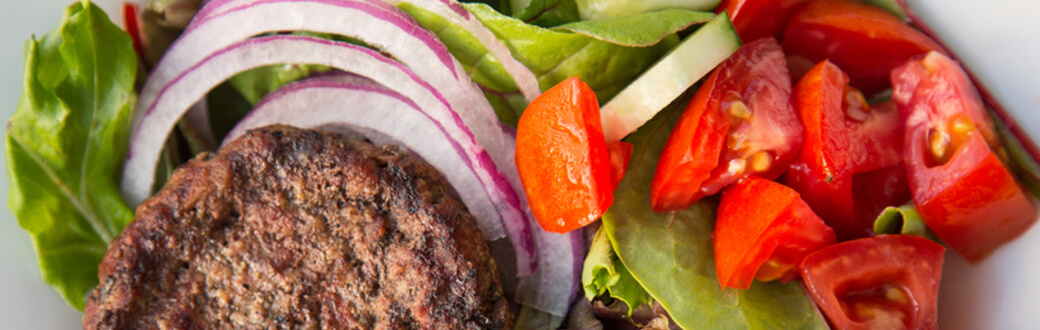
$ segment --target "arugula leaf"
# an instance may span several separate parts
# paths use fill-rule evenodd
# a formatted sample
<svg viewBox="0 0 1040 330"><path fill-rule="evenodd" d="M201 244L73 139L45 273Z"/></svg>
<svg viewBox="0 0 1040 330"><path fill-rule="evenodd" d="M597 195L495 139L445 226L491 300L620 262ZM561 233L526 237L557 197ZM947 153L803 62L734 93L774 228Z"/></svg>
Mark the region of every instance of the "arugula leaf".
<svg viewBox="0 0 1040 330"><path fill-rule="evenodd" d="M535 73L543 91L565 79L576 76L587 83L596 93L601 103L605 103L679 42L678 37L673 34L663 37L662 41L651 47L627 47L603 41L584 35L551 30L527 24L520 20L502 15L487 5L475 3L468 3L463 6L472 13L506 45L517 59Z"/></svg>
<svg viewBox="0 0 1040 330"><path fill-rule="evenodd" d="M23 228L32 235L44 280L57 290L71 305L79 309L84 307L86 294L98 283L97 268L111 240L132 220L133 212L119 195L118 182L127 146L130 117L136 96L133 87L138 63L129 36L111 22L101 9L86 0L67 7L61 26L40 39L27 41L23 91L19 105L8 125L6 145L10 195L9 206Z"/></svg>
<svg viewBox="0 0 1040 330"><path fill-rule="evenodd" d="M679 100L630 136L627 140L635 146L625 177L615 191L615 203L602 217L603 225L619 258L635 278L650 295L665 308L676 323L686 329L713 328L740 329L826 329L827 324L798 282L783 284L776 281L767 283L754 282L749 290L721 289L715 273L712 240L714 218L711 206L702 201L685 210L667 213L657 213L651 210L649 187L657 165L657 159L672 128L677 121L685 102Z"/></svg>
<svg viewBox="0 0 1040 330"><path fill-rule="evenodd" d="M601 227L596 233L583 267L582 282L586 297L591 300L606 294L615 299L623 301L627 307L627 316L631 318L633 310L642 305L652 301L648 293L640 285L620 261L614 252L606 233Z"/></svg>
<svg viewBox="0 0 1040 330"><path fill-rule="evenodd" d="M710 12L693 11L680 9L667 9L665 10L606 20L586 21L575 22L556 27L555 30L563 30L584 35L600 40L628 47L646 47L656 44L666 37L686 29L696 24L704 23L714 18L715 14Z"/></svg>

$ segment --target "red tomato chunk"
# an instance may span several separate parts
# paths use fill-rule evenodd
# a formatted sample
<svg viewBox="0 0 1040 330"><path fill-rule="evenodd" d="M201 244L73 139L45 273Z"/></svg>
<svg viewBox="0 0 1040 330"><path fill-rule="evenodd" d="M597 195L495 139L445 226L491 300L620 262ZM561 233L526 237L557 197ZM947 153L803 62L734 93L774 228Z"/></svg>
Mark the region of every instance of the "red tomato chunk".
<svg viewBox="0 0 1040 330"><path fill-rule="evenodd" d="M835 329L937 329L937 300L945 249L933 241L920 237L904 235L881 235L841 243L821 249L805 257L800 267L800 271L807 290Z"/></svg>
<svg viewBox="0 0 1040 330"><path fill-rule="evenodd" d="M710 75L697 92L670 136L661 155L651 187L652 206L655 211L668 211L686 208L703 197L715 194L725 187L751 174L774 180L784 172L802 144L802 128L790 102L791 86L784 55L778 43L772 37L745 44Z"/></svg>
<svg viewBox="0 0 1040 330"><path fill-rule="evenodd" d="M779 280L787 282L798 277L797 267L805 256L809 253L836 242L834 233L821 219L814 214L792 189L768 180L752 176L736 184L728 187L723 191L714 231L714 247L717 275L722 286L748 290L753 278L763 281Z"/></svg>

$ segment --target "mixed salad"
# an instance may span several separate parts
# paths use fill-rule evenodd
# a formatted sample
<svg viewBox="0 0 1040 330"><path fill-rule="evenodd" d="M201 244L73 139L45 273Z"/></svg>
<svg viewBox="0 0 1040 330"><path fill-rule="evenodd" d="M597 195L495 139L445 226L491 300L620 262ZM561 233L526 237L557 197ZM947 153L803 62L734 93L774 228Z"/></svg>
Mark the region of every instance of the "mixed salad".
<svg viewBox="0 0 1040 330"><path fill-rule="evenodd" d="M520 307L516 328L646 327L655 328L936 328L936 297L946 248L975 263L1027 230L1037 219L1035 196L1040 196L1040 151L931 33L919 25L901 0L512 0L465 3L447 0L156 0L146 5L125 4L121 29L93 3L83 0L67 7L60 27L27 44L22 98L8 126L6 144L11 210L33 238L43 276L72 306L82 310L107 246L134 217L133 207L159 189L177 166L256 127L272 124L350 130L378 143L398 144L428 161L445 175L477 220L480 230L493 245L511 299Z"/></svg>

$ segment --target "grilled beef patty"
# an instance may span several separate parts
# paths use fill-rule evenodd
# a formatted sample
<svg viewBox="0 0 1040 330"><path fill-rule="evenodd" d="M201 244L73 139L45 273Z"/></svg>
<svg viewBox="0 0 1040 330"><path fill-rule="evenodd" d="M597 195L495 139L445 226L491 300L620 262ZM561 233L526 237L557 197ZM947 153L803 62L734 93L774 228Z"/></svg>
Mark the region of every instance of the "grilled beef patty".
<svg viewBox="0 0 1040 330"><path fill-rule="evenodd" d="M473 219L440 174L427 163L393 147L378 147L330 133L271 125L250 132L215 153L202 154L179 168L161 191L138 208L135 219L110 246L99 268L100 285L91 293L83 320L85 328L143 329L148 328L210 329L217 328L400 328L448 329L511 328L512 322L489 249Z"/></svg>

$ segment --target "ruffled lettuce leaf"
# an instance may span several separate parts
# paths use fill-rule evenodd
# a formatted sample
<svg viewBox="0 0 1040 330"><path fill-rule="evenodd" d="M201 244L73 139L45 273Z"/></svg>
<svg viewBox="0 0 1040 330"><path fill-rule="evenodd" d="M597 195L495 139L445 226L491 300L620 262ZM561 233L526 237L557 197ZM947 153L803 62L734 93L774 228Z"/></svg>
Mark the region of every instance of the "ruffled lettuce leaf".
<svg viewBox="0 0 1040 330"><path fill-rule="evenodd" d="M686 329L827 329L827 324L798 281L784 284L775 281L767 283L754 282L749 290L720 289L714 267L714 254L712 249L713 215L712 206L705 202L698 203L685 210L666 213L653 212L650 205L650 186L661 150L680 114L684 102L678 101L627 138L635 146L625 177L615 191L615 203L602 217L603 229L607 232L615 252L632 275L651 296L664 307L676 323Z"/></svg>
<svg viewBox="0 0 1040 330"><path fill-rule="evenodd" d="M118 184L126 151L132 107L137 97L133 88L138 62L129 36L111 22L101 9L86 0L67 7L61 26L37 40L29 40L26 47L23 92L17 109L8 124L6 151L9 181L9 207L21 226L32 236L44 281L51 285L75 308L82 309L88 292L98 283L97 269L110 241L133 219L133 212L119 194Z"/></svg>
<svg viewBox="0 0 1040 330"><path fill-rule="evenodd" d="M605 296L622 301L627 307L627 317L632 317L632 311L640 306L652 302L650 296L640 285L620 261L613 249L605 231L601 227L596 233L583 267L582 283L586 297L590 300Z"/></svg>

